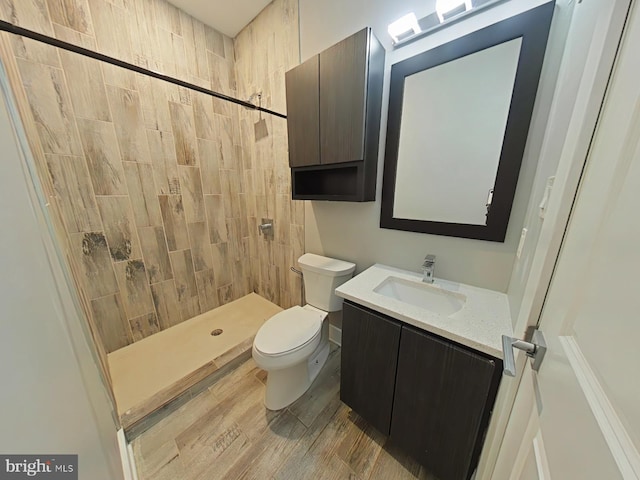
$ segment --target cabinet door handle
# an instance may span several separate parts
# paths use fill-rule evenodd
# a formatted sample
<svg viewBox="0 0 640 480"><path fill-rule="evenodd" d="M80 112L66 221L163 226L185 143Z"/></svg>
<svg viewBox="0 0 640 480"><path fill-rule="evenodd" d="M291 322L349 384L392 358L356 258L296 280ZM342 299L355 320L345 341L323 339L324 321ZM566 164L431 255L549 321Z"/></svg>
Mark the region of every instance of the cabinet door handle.
<svg viewBox="0 0 640 480"><path fill-rule="evenodd" d="M534 371L538 371L546 353L547 347L544 336L540 330L535 330L532 337L532 342L527 342L523 340L504 335L502 336L503 358L503 370L506 375L516 377L516 369L514 353L513 349L516 348L526 352L526 355L532 359L532 367Z"/></svg>

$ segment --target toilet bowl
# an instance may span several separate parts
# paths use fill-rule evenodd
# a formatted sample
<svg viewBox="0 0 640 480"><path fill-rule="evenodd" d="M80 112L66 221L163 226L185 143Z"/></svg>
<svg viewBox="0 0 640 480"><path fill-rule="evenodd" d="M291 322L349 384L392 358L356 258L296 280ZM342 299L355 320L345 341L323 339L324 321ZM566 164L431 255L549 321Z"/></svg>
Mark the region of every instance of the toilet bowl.
<svg viewBox="0 0 640 480"><path fill-rule="evenodd" d="M328 357L330 349L328 335L328 313L342 309L342 300L335 295L334 290L351 277L355 268L355 264L312 254L305 254L298 259L302 272L308 304L303 307L295 306L285 310L268 319L259 330L254 340L252 354L257 365L268 372L264 404L270 410L279 410L288 406L305 393L314 381Z"/></svg>

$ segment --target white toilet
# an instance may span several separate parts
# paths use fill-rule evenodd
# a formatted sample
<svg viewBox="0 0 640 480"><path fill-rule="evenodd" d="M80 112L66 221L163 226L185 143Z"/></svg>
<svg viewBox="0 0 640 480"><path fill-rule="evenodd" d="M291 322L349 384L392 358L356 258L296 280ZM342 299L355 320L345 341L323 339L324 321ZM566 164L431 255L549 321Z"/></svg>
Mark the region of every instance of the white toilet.
<svg viewBox="0 0 640 480"><path fill-rule="evenodd" d="M265 322L259 330L254 340L252 354L257 365L268 372L265 399L265 406L270 410L279 410L288 406L305 393L317 376L327 359L329 352L328 327L328 312L339 311L342 307L342 299L336 296L334 290L352 277L356 264L312 254L304 254L298 259L303 275L307 303L304 307L294 306L275 315Z"/></svg>

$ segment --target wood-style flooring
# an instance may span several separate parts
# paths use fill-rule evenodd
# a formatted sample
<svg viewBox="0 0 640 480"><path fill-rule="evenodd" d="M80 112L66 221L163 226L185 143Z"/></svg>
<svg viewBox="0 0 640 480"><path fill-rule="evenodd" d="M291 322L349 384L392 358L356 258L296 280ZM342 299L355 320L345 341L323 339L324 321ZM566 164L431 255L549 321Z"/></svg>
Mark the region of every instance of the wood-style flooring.
<svg viewBox="0 0 640 480"><path fill-rule="evenodd" d="M267 411L263 405L265 372L259 369L252 359L247 360L227 376L135 439L132 444L140 480L287 479L416 479L435 480L414 461L390 445L385 438L339 400L340 350L334 347L327 363L309 391L289 408L276 412Z"/></svg>

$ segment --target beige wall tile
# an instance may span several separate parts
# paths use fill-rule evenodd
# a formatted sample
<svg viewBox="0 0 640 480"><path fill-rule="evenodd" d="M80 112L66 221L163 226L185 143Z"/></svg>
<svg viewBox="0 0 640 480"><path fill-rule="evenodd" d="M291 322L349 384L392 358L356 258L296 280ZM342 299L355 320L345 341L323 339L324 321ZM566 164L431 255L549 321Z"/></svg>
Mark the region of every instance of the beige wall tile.
<svg viewBox="0 0 640 480"><path fill-rule="evenodd" d="M134 318L129 321L133 337L134 342L142 339L160 331L160 326L157 317L155 313L150 313Z"/></svg>
<svg viewBox="0 0 640 480"><path fill-rule="evenodd" d="M154 305L157 315L160 327L163 330L172 326L176 325L182 321L180 312L175 284L172 279L167 281L150 285Z"/></svg>
<svg viewBox="0 0 640 480"><path fill-rule="evenodd" d="M100 217L95 199L93 195L90 175L83 157L52 155L47 154L46 159L48 168L56 194L56 199L59 203L67 230L71 233L96 231L102 229Z"/></svg>
<svg viewBox="0 0 640 480"><path fill-rule="evenodd" d="M83 285L90 299L94 299L118 292L118 288L105 235L101 232L97 232L79 233L70 235L70 239L72 251L76 258L80 273L79 283Z"/></svg>
<svg viewBox="0 0 640 480"><path fill-rule="evenodd" d="M93 28L89 11L87 0L47 0L47 2L52 21L82 33L93 35Z"/></svg>
<svg viewBox="0 0 640 480"><path fill-rule="evenodd" d="M167 241L168 247L170 251L189 249L189 242L183 204L182 195L160 195L159 199Z"/></svg>
<svg viewBox="0 0 640 480"><path fill-rule="evenodd" d="M49 35L53 34L45 0L2 0L0 3L0 18L6 21L28 29Z"/></svg>
<svg viewBox="0 0 640 480"><path fill-rule="evenodd" d="M81 149L74 125L72 105L67 92L67 87L62 70L48 66L18 59L17 62L33 115L40 135L40 139L45 153L81 155Z"/></svg>
<svg viewBox="0 0 640 480"><path fill-rule="evenodd" d="M163 227L143 227L138 229L142 253L151 285L152 284L172 279L173 275Z"/></svg>
<svg viewBox="0 0 640 480"><path fill-rule="evenodd" d="M205 26L206 46L208 50L220 57L224 58L225 54L224 47L224 35L209 26Z"/></svg>
<svg viewBox="0 0 640 480"><path fill-rule="evenodd" d="M58 50L54 47L23 37L12 35L9 37L14 55L19 58L46 65L61 68L60 60L58 54Z"/></svg>
<svg viewBox="0 0 640 480"><path fill-rule="evenodd" d="M224 243L211 245L213 264L213 268L216 279L216 285L219 287L229 284L233 281L231 267L231 263L228 252L228 245Z"/></svg>
<svg viewBox="0 0 640 480"><path fill-rule="evenodd" d="M102 297L91 301L91 310L93 315L94 321L98 328L101 339L107 352L111 352L123 347L133 342L133 336L127 320L123 305L119 294L115 294Z"/></svg>
<svg viewBox="0 0 640 480"><path fill-rule="evenodd" d="M149 164L142 164L138 163L124 162L124 171L129 195L132 207L136 225L139 227L150 226L162 226L162 217L154 183L153 167Z"/></svg>
<svg viewBox="0 0 640 480"><path fill-rule="evenodd" d="M218 291L217 291L215 274L213 269L208 269L195 273L201 309L203 313L219 306Z"/></svg>
<svg viewBox="0 0 640 480"><path fill-rule="evenodd" d="M110 3L105 0L89 0L89 5L99 51L105 54L119 59L125 61L130 62L132 58L131 51L131 46L127 18L127 13L124 9Z"/></svg>
<svg viewBox="0 0 640 480"><path fill-rule="evenodd" d="M185 215L187 222L205 222L205 212L201 178L200 173L200 169L196 167L178 166L180 178L181 189L184 205Z"/></svg>
<svg viewBox="0 0 640 480"><path fill-rule="evenodd" d="M77 119L78 128L94 189L95 195L127 195L123 168L114 127L112 123L83 119Z"/></svg>
<svg viewBox="0 0 640 480"><path fill-rule="evenodd" d="M144 120L146 129L161 130L165 132L171 132L171 118L169 110L169 95L166 83L159 80L148 77L139 74L136 78L138 90L140 94Z"/></svg>
<svg viewBox="0 0 640 480"><path fill-rule="evenodd" d="M222 194L220 180L220 152L217 142L210 140L198 139L198 146L200 159L203 190L205 194Z"/></svg>
<svg viewBox="0 0 640 480"><path fill-rule="evenodd" d="M175 148L173 137L171 133L154 130L147 130L147 135L152 163L156 190L157 195L179 194L181 193Z"/></svg>
<svg viewBox="0 0 640 480"><path fill-rule="evenodd" d="M225 212L222 195L205 195L205 203L207 218L209 229L209 237L212 244L222 243L227 241L228 237L225 219Z"/></svg>
<svg viewBox="0 0 640 480"><path fill-rule="evenodd" d="M182 319L185 320L193 317L201 313L199 302L197 285L193 268L191 250L180 250L182 251L171 252L170 255L174 271L174 277L178 299L178 304Z"/></svg>
<svg viewBox="0 0 640 480"><path fill-rule="evenodd" d="M175 102L170 102L170 111L175 144L176 154L178 164L183 165L193 166L198 164L198 159L197 144L195 132L193 112L192 108Z"/></svg>
<svg viewBox="0 0 640 480"><path fill-rule="evenodd" d="M131 320L142 315L148 314L153 312L154 308L148 281L144 262L140 259L115 263L116 274L121 291L122 298L127 318Z"/></svg>
<svg viewBox="0 0 640 480"><path fill-rule="evenodd" d="M233 285L225 285L225 286L218 288L218 301L220 305L224 305L231 302L234 298L233 289Z"/></svg>
<svg viewBox="0 0 640 480"><path fill-rule="evenodd" d="M196 136L201 139L206 139L210 140L214 139L216 135L216 131L214 126L212 102L212 97L202 93L194 92L193 97L193 102Z"/></svg>
<svg viewBox="0 0 640 480"><path fill-rule="evenodd" d="M142 109L138 92L133 91L112 86L107 86L107 92L115 126L119 145L123 161L146 163L150 163L150 155L143 120Z"/></svg>
<svg viewBox="0 0 640 480"><path fill-rule="evenodd" d="M209 242L209 235L206 222L199 222L195 223L189 223L188 227L194 270L198 272L203 270L212 268L213 264L211 250Z"/></svg>
<svg viewBox="0 0 640 480"><path fill-rule="evenodd" d="M100 212L109 249L112 258L115 262L119 262L135 258L139 258L141 254L130 204L128 196L99 196L97 200L98 207Z"/></svg>

